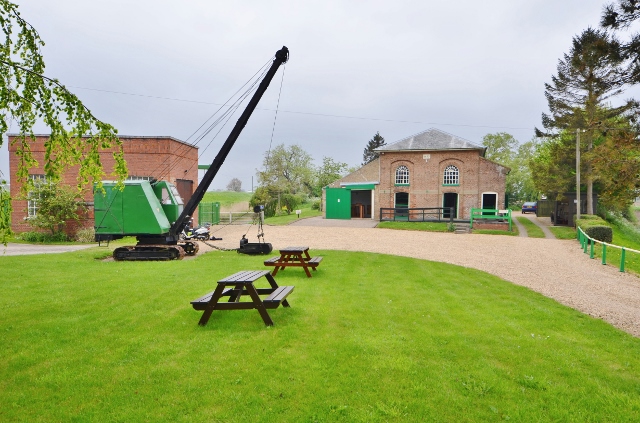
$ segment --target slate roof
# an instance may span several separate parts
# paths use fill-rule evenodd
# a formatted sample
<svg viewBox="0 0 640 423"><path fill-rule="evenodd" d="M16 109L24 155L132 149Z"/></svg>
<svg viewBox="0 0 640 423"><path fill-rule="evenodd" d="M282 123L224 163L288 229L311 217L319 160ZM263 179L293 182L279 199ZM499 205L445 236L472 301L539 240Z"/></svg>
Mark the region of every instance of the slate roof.
<svg viewBox="0 0 640 423"><path fill-rule="evenodd" d="M385 145L375 150L377 152L402 151L422 151L445 150L480 150L483 157L486 148L459 137L434 128L427 130L387 145Z"/></svg>

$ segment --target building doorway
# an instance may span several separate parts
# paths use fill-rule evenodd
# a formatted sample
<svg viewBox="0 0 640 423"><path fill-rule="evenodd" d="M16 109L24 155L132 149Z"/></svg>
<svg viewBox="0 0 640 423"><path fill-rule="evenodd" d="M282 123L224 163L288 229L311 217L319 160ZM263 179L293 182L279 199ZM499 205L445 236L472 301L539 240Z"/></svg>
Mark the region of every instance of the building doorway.
<svg viewBox="0 0 640 423"><path fill-rule="evenodd" d="M400 209L408 209L409 205L409 194L405 192L399 192L395 194L395 220L409 220L409 215L408 210L397 210Z"/></svg>
<svg viewBox="0 0 640 423"><path fill-rule="evenodd" d="M458 217L457 213L458 205L458 193L443 193L443 218L454 218L454 219Z"/></svg>
<svg viewBox="0 0 640 423"><path fill-rule="evenodd" d="M498 193L483 193L482 196L482 204L481 208L484 209L491 209L496 210L498 209L497 194Z"/></svg>

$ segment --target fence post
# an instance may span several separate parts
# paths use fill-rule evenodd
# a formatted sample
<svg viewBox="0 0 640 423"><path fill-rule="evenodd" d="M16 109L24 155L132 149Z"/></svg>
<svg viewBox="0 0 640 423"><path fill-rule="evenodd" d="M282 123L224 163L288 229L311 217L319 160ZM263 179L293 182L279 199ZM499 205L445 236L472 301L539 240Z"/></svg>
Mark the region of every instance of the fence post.
<svg viewBox="0 0 640 423"><path fill-rule="evenodd" d="M602 260L602 264L605 265L606 265L606 244L603 243Z"/></svg>
<svg viewBox="0 0 640 423"><path fill-rule="evenodd" d="M626 248L622 247L621 259L620 268L620 272L624 272L625 254L625 249Z"/></svg>
<svg viewBox="0 0 640 423"><path fill-rule="evenodd" d="M590 254L590 258L593 259L594 257L594 251L595 241L592 241L591 243Z"/></svg>
<svg viewBox="0 0 640 423"><path fill-rule="evenodd" d="M586 254L587 253L588 243L589 240L588 240L585 235L584 247L583 248L583 252Z"/></svg>

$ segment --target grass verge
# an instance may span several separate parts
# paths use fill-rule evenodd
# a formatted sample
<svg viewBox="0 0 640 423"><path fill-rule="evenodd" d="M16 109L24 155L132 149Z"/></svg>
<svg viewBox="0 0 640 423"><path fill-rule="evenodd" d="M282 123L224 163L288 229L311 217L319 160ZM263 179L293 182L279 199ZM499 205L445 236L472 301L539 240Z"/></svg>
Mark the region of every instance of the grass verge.
<svg viewBox="0 0 640 423"><path fill-rule="evenodd" d="M312 421L386 422L425 421L611 421L635 421L639 407L640 340L606 324L531 291L477 270L414 259L375 254L314 250L325 258L310 280L298 269L288 269L277 276L278 283L297 287L289 298L292 307L269 311L276 325L267 329L255 310L215 312L206 328L196 325L201 313L192 309L188 302L213 289L216 280L242 269L262 269L262 257L238 255L234 252L212 252L187 261L126 263L100 260L111 253L105 247L54 255L0 257L4 280L0 286L0 392L0 421L185 421L239 422Z"/></svg>
<svg viewBox="0 0 640 423"><path fill-rule="evenodd" d="M424 231L433 232L448 232L448 223L444 222L415 222L386 221L380 222L377 226L377 228L404 230Z"/></svg>
<svg viewBox="0 0 640 423"><path fill-rule="evenodd" d="M287 214L265 218L265 224L272 225L287 225L291 223L302 218L314 217L318 216L322 216L322 212L316 209L312 209L310 203L302 205L299 209L301 210L300 218L295 213Z"/></svg>
<svg viewBox="0 0 640 423"><path fill-rule="evenodd" d="M576 231L573 227L563 226L550 226L549 229L554 235L558 239L576 239L577 236Z"/></svg>
<svg viewBox="0 0 640 423"><path fill-rule="evenodd" d="M248 192L220 191L207 191L204 196L202 202L206 203L213 202L220 202L220 207L223 208L231 207L235 204L242 202L248 202L254 193Z"/></svg>
<svg viewBox="0 0 640 423"><path fill-rule="evenodd" d="M522 216L518 216L514 218L524 226L527 231L528 237L533 238L545 238L544 232L534 223L526 217Z"/></svg>

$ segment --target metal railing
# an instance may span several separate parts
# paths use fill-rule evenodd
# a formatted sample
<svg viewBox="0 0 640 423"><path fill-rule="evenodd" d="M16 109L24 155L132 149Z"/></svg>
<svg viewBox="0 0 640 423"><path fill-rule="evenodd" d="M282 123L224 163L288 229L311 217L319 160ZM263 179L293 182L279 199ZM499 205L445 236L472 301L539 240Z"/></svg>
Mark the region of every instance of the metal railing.
<svg viewBox="0 0 640 423"><path fill-rule="evenodd" d="M454 207L442 207L440 208L380 208L380 221L400 221L423 222L438 222L447 221L452 224L454 216Z"/></svg>
<svg viewBox="0 0 640 423"><path fill-rule="evenodd" d="M470 227L473 228L473 224L474 220L500 220L507 221L509 226L509 231L513 230L512 229L512 224L511 209L504 210L490 209L485 209L471 208L470 223Z"/></svg>
<svg viewBox="0 0 640 423"><path fill-rule="evenodd" d="M640 251L600 241L589 236L579 227L577 229L577 238L585 254L589 254L591 259L595 258L595 244L601 244L601 257L603 266L607 264L607 249L610 248L618 249L621 251L620 255L619 272L625 272L625 267L626 253L628 252L640 254Z"/></svg>

